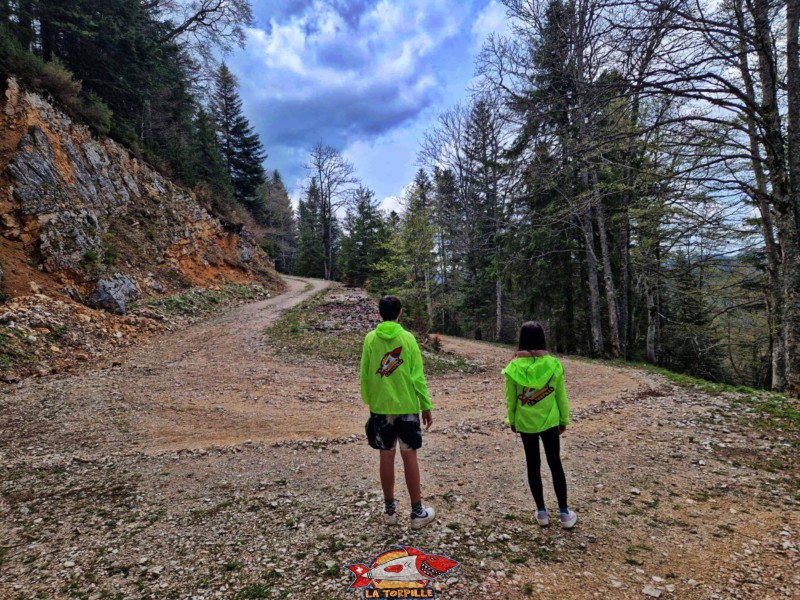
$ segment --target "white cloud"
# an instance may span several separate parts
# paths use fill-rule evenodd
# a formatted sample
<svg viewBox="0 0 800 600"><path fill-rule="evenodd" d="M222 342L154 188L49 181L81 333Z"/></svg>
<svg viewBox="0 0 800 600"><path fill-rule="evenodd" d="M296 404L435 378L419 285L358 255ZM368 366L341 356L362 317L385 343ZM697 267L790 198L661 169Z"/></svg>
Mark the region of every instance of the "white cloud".
<svg viewBox="0 0 800 600"><path fill-rule="evenodd" d="M486 39L492 34L505 35L509 30L505 6L497 0L491 0L491 2L479 12L472 26L472 31L475 47L481 47Z"/></svg>
<svg viewBox="0 0 800 600"><path fill-rule="evenodd" d="M339 148L354 163L365 184L379 193L388 207L397 205L388 199L400 195L403 186L413 177L421 132L434 116L463 94L473 67L476 40L497 20L498 0L272 0L262 5L259 26L249 31L248 48L234 55L230 65L239 78L247 115L260 134L270 155L266 167L280 169L289 188L297 191L305 174L302 167L309 148L319 141Z"/></svg>

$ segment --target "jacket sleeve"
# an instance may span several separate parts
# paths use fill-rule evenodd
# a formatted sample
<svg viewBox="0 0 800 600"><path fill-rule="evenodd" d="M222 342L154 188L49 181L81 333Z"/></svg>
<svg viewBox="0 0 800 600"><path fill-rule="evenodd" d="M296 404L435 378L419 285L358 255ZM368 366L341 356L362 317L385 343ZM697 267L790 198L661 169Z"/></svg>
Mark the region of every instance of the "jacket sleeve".
<svg viewBox="0 0 800 600"><path fill-rule="evenodd" d="M517 406L517 394L516 385L513 379L509 376L505 374L505 396L507 413L505 423L513 426L515 422L515 417Z"/></svg>
<svg viewBox="0 0 800 600"><path fill-rule="evenodd" d="M559 411L559 425L566 426L570 424L570 412L569 403L566 392L564 370L562 365L560 375L557 379L555 387L556 401Z"/></svg>
<svg viewBox="0 0 800 600"><path fill-rule="evenodd" d="M409 336L413 351L413 364L409 365L410 367L411 378L415 393L418 400L422 411L431 410L433 407L427 387L427 384L423 370L423 361L421 352L414 336L410 334Z"/></svg>
<svg viewBox="0 0 800 600"><path fill-rule="evenodd" d="M367 381L369 374L369 358L368 337L365 337L362 349L362 354L360 364L360 388L362 401L369 406L369 402L367 386Z"/></svg>

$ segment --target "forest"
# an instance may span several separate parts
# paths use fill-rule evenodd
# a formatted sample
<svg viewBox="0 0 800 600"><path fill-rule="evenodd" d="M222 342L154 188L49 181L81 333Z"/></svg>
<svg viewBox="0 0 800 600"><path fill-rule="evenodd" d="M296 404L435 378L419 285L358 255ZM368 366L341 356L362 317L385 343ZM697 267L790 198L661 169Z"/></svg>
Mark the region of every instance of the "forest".
<svg viewBox="0 0 800 600"><path fill-rule="evenodd" d="M411 321L420 329L496 341L511 341L520 322L534 317L545 324L555 351L645 362L710 380L796 393L800 390L800 270L798 228L800 200L800 58L797 51L800 2L759 0L696 1L504 0L511 34L489 38L475 72L479 85L468 103L448 109L420 143L418 176L406 190L403 214L380 215L374 199L340 165L332 182L321 168L300 205L298 270L304 274L341 278L380 292L394 291L408 300ZM345 218L338 222L335 206L345 203L346 189L352 193Z"/></svg>
<svg viewBox="0 0 800 600"><path fill-rule="evenodd" d="M532 318L543 322L556 352L643 362L714 381L800 394L800 0L504 0L509 34L490 36L480 55L469 100L444 112L418 145L418 173L403 193L402 210L386 213L332 140L322 140L307 153L307 180L294 210L279 172L265 172L266 151L243 112L235 75L224 65L225 54L243 43L253 12L247 0L1 0L0 5L0 66L34 87L47 90L72 112L187 186L215 213L253 228L281 271L365 286L372 294L396 293L405 301L407 322L417 330L512 343L519 323Z"/></svg>

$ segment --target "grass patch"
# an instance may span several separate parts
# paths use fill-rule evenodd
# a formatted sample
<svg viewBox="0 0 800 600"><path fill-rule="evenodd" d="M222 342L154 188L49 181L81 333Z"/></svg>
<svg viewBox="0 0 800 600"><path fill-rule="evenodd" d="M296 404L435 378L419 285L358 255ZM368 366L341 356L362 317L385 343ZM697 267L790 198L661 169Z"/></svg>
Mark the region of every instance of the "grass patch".
<svg viewBox="0 0 800 600"><path fill-rule="evenodd" d="M266 290L260 284L241 284L227 283L216 288L196 289L180 294L146 300L146 305L156 309L168 315L177 316L201 316L209 313L223 305L241 301L250 301L262 298Z"/></svg>
<svg viewBox="0 0 800 600"><path fill-rule="evenodd" d="M710 394L732 393L741 394L755 394L760 392L750 387L715 382L672 371L647 363L641 362L625 361L621 359L600 359L574 355L569 355L570 360L589 362L593 364L603 364L613 367L631 367L640 369L649 373L660 375L672 382L683 387L695 388Z"/></svg>
<svg viewBox="0 0 800 600"><path fill-rule="evenodd" d="M756 394L746 397L735 399L735 405L742 407L755 418L747 418L748 422L757 427L770 430L781 429L788 432L800 433L800 400L789 398L784 395L771 393L769 394Z"/></svg>
<svg viewBox="0 0 800 600"><path fill-rule="evenodd" d="M264 598L269 598L271 594L271 587L264 584L252 584L240 589L235 596L235 600L246 600Z"/></svg>
<svg viewBox="0 0 800 600"><path fill-rule="evenodd" d="M359 365L364 337L369 330L363 331L337 327L336 321L321 308L326 302L325 298L331 294L331 290L325 290L288 311L266 331L273 343L289 351L294 356L313 357L329 362L340 364ZM440 375L451 372L473 373L482 371L483 367L471 363L460 357L449 355L441 355L422 352L425 375Z"/></svg>
<svg viewBox="0 0 800 600"><path fill-rule="evenodd" d="M287 349L294 355L307 357L312 356L329 362L340 363L359 364L364 333L356 331L337 330L326 331L321 335L318 328L322 323L323 318L316 309L324 303L325 295L331 292L325 291L287 311L266 332L275 344Z"/></svg>
<svg viewBox="0 0 800 600"><path fill-rule="evenodd" d="M0 327L0 371L6 371L19 364L27 361L32 357L34 343L29 339L24 331L14 328Z"/></svg>

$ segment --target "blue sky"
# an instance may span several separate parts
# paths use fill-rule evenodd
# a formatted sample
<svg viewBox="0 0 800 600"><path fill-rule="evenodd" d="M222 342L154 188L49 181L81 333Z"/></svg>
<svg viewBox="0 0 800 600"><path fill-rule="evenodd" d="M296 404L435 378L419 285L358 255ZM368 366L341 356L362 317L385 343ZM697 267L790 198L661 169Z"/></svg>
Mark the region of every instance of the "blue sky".
<svg viewBox="0 0 800 600"><path fill-rule="evenodd" d="M231 69L238 77L246 114L261 137L269 156L265 166L270 170L277 168L295 197L307 176L304 167L309 149L318 141L339 149L355 166L359 177L389 209L395 206L392 197L400 194L416 173L419 141L440 113L467 97L476 57L488 33L505 31L504 10L499 0L252 0L257 24L248 33L247 47L227 59Z"/></svg>

